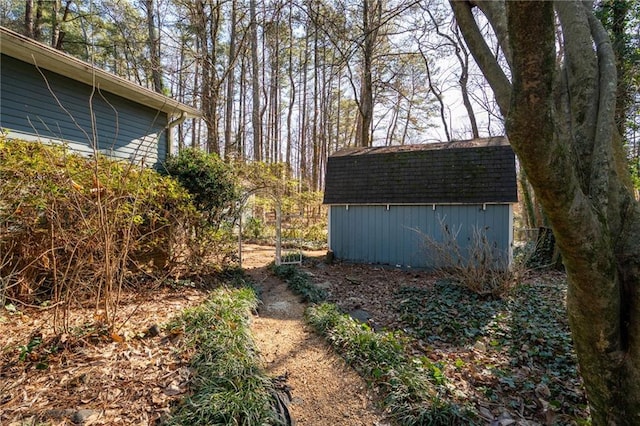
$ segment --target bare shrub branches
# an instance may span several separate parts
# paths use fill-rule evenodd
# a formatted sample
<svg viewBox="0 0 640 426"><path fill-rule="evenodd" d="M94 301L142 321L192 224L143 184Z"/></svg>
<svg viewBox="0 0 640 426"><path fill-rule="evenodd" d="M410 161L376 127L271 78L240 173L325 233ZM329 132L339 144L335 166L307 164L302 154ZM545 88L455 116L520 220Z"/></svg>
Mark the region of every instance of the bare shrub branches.
<svg viewBox="0 0 640 426"><path fill-rule="evenodd" d="M95 305L96 319L111 328L119 320L117 311L122 290L160 281L169 274L179 274L192 264L207 265L202 261L194 261L194 257L202 256L201 244L197 244L194 230L202 219L191 203L188 193L174 180L160 175L153 170L137 167L129 163L111 161L99 155L88 159L67 153L63 147L0 139L0 277L0 298L25 303L40 303L46 300L54 307L54 323L65 330L68 325L68 309L72 304L90 301Z"/></svg>
<svg viewBox="0 0 640 426"><path fill-rule="evenodd" d="M425 253L429 257L434 268L441 277L458 283L480 295L489 295L495 297L503 297L514 285L518 276L522 275L524 262L520 262L516 265L509 263L509 255L494 247L488 238L485 229L475 226L473 227L471 237L467 246L462 247L458 239L461 227L452 227L445 223L444 219L440 218L440 227L442 238L439 239L416 230L421 236L425 249Z"/></svg>

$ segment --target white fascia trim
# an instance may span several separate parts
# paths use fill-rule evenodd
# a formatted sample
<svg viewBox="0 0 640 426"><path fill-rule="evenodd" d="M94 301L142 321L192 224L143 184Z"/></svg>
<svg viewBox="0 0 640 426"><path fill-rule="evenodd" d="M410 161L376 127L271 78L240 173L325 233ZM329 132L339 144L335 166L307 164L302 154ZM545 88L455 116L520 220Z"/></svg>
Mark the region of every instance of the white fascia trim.
<svg viewBox="0 0 640 426"><path fill-rule="evenodd" d="M110 73L62 52L0 26L0 53L10 56L22 61L83 83L104 91L111 93L171 115L177 115L185 113L192 117L197 118L203 116L200 111L161 94L148 89L128 80Z"/></svg>

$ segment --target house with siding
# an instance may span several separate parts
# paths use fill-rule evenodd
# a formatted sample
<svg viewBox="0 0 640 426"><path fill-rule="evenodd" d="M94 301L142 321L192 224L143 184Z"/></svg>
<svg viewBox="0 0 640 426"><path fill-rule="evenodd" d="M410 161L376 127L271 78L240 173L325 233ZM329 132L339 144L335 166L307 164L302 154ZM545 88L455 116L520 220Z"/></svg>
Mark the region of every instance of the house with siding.
<svg viewBox="0 0 640 426"><path fill-rule="evenodd" d="M100 69L64 53L0 26L0 130L5 132L11 138L66 144L74 151L88 155L99 152L115 158L125 159L151 166L157 166L169 155L172 145L171 128L188 118L202 116L198 110Z"/></svg>
<svg viewBox="0 0 640 426"><path fill-rule="evenodd" d="M336 259L353 262L421 268L431 268L439 266L432 249L434 243L444 245L454 241L463 256L467 256L478 236L484 239L498 261L505 264L511 261L513 237L513 204L517 202L517 189L515 156L505 136L463 141L416 145L343 149L328 158L326 173L324 203L329 206L329 247Z"/></svg>

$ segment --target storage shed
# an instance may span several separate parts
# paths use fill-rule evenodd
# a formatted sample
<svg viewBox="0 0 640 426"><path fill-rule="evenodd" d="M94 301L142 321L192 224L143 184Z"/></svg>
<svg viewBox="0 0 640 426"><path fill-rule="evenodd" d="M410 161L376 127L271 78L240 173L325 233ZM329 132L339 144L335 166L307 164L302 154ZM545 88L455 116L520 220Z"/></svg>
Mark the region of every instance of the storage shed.
<svg viewBox="0 0 640 426"><path fill-rule="evenodd" d="M111 157L131 160L155 167L166 158L171 148L171 127L189 117L199 117L202 113L195 109L52 48L0 26L0 130L6 132L10 138L42 141L48 143L65 143L74 151L88 155L98 151Z"/></svg>
<svg viewBox="0 0 640 426"><path fill-rule="evenodd" d="M511 261L513 236L513 203L517 203L517 189L515 156L505 136L456 142L400 146L344 149L329 157L327 165L324 201L329 207L329 247L335 258L351 262L381 264L405 267L430 268L437 266L426 241L445 242L447 232L454 237L461 253L467 253L474 240L474 233L481 235L491 246L493 253L506 263Z"/></svg>

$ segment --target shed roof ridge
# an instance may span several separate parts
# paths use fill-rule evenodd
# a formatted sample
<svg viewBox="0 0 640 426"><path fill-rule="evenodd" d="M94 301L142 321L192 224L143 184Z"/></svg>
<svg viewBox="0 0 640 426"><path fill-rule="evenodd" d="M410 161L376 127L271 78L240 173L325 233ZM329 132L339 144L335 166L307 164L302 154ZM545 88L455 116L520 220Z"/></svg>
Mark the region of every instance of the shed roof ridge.
<svg viewBox="0 0 640 426"><path fill-rule="evenodd" d="M410 152L452 149L461 149L487 147L511 146L506 136L493 136L491 137L479 138L463 140L459 140L444 142L417 144L382 146L364 147L349 147L343 148L335 152L331 156L375 155L378 154L388 154Z"/></svg>

